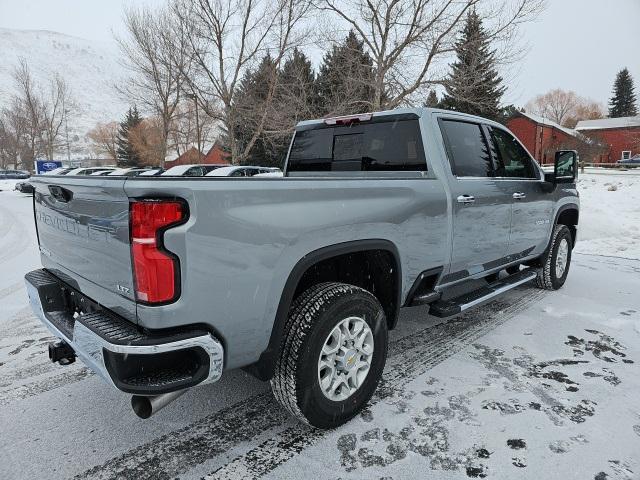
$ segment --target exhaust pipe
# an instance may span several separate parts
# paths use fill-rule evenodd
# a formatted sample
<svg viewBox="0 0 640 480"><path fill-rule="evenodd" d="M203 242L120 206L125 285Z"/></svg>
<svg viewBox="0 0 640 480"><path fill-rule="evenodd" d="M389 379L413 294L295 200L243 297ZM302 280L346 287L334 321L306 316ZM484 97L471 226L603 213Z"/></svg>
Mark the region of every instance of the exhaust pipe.
<svg viewBox="0 0 640 480"><path fill-rule="evenodd" d="M189 389L182 389L172 392L154 396L148 396L134 395L131 399L131 405L134 412L137 416L143 419L147 419L172 402L184 394Z"/></svg>

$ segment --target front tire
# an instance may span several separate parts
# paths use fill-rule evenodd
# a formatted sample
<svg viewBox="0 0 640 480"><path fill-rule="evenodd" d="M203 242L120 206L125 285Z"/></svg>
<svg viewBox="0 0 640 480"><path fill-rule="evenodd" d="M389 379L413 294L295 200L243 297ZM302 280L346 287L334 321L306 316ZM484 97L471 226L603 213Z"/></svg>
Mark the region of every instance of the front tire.
<svg viewBox="0 0 640 480"><path fill-rule="evenodd" d="M543 259L542 266L537 269L537 283L538 287L549 290L556 290L562 287L566 280L569 270L573 245L571 233L567 226L563 225L556 225L553 230L551 243L548 251Z"/></svg>
<svg viewBox="0 0 640 480"><path fill-rule="evenodd" d="M312 286L295 300L289 312L282 345L271 382L273 393L281 405L302 421L318 428L334 428L353 418L367 403L378 385L386 360L388 339L386 318L379 302L369 291L349 284L330 282Z"/></svg>

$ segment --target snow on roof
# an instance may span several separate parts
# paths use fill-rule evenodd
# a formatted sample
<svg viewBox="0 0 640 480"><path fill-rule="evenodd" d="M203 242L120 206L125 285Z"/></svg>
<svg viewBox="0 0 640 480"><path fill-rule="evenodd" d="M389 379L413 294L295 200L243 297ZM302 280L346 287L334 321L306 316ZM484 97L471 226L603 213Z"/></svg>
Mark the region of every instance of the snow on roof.
<svg viewBox="0 0 640 480"><path fill-rule="evenodd" d="M575 130L564 127L553 121L542 116L535 114L527 112L517 112L520 114L528 118L537 123L555 128L569 135L576 137L580 137L579 133Z"/></svg>
<svg viewBox="0 0 640 480"><path fill-rule="evenodd" d="M594 120L585 120L579 121L576 127L576 130L609 129L613 128L640 127L640 116L635 116L633 117L605 118Z"/></svg>

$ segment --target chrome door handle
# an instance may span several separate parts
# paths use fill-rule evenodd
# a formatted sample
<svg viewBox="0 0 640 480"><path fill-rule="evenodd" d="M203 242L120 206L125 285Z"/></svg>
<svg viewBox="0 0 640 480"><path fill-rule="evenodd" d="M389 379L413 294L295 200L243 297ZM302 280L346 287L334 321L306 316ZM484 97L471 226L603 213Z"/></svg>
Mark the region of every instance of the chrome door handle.
<svg viewBox="0 0 640 480"><path fill-rule="evenodd" d="M464 194L466 195L461 195L457 197L457 202L460 203L467 204L476 202L475 201L475 197L468 195Z"/></svg>
<svg viewBox="0 0 640 480"><path fill-rule="evenodd" d="M514 192L512 196L513 198L518 200L526 198L526 194L521 192Z"/></svg>

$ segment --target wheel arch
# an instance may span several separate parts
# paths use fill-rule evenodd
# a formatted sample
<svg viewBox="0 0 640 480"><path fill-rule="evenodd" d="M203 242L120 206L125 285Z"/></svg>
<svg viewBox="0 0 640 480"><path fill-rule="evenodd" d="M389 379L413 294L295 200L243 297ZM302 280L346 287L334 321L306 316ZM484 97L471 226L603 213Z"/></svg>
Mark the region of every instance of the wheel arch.
<svg viewBox="0 0 640 480"><path fill-rule="evenodd" d="M577 227L579 219L579 206L574 203L570 203L563 205L557 210L553 225L562 224L568 227L572 236L572 246L575 245L577 234Z"/></svg>
<svg viewBox="0 0 640 480"><path fill-rule="evenodd" d="M250 373L262 380L267 380L272 377L277 356L279 352L288 313L293 302L309 282L309 286L317 283L307 277L333 262L346 261L358 255L372 255L377 252L384 252L392 263L390 269L391 287L386 290L382 289L371 292L380 301L386 314L388 328L393 329L396 325L401 303L402 282L401 263L398 249L394 243L388 240L380 239L364 239L326 246L308 253L297 262L290 273L281 294L267 348L262 353L257 362L244 368ZM338 274L336 278L322 276L316 281L324 281L328 279L349 283L349 273L345 274ZM374 286L382 285L375 276L370 276ZM352 283L360 287L357 282Z"/></svg>

